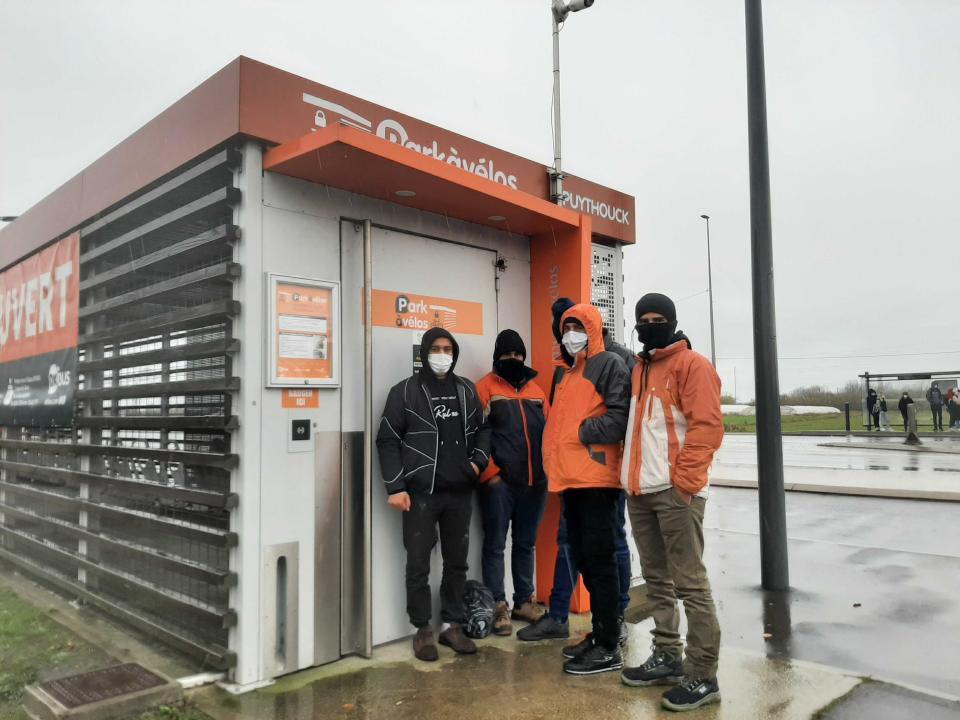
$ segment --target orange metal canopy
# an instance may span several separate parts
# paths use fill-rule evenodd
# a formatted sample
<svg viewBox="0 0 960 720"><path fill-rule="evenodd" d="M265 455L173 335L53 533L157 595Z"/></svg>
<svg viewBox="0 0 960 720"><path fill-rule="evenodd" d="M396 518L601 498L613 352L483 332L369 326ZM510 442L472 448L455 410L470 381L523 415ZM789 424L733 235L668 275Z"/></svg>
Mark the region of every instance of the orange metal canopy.
<svg viewBox="0 0 960 720"><path fill-rule="evenodd" d="M531 235L578 228L581 224L580 214L565 208L401 146L372 134L338 123L269 150L264 157L263 168L267 170L470 222L525 235Z"/></svg>

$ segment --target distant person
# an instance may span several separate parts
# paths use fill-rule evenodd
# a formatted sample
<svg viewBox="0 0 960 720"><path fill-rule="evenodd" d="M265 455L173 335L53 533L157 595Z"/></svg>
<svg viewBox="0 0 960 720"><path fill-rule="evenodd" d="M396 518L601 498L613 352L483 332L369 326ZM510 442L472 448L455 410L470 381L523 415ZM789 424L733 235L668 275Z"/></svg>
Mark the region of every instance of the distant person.
<svg viewBox="0 0 960 720"><path fill-rule="evenodd" d="M940 389L937 381L933 381L926 394L926 399L929 404L933 417L933 431L943 431L943 415L944 397Z"/></svg>
<svg viewBox="0 0 960 720"><path fill-rule="evenodd" d="M872 428L878 430L880 429L879 407L877 407L878 397L876 390L869 388L867 393L866 402L868 414L872 417Z"/></svg>
<svg viewBox="0 0 960 720"><path fill-rule="evenodd" d="M952 430L960 430L960 388L949 388L946 394L946 405L949 416L949 428Z"/></svg>
<svg viewBox="0 0 960 720"><path fill-rule="evenodd" d="M887 400L882 392L878 396L877 406L879 409L879 429L887 431L891 429L889 422L887 413L888 409Z"/></svg>
<svg viewBox="0 0 960 720"><path fill-rule="evenodd" d="M914 404L914 400L910 396L908 392L904 392L898 404L899 409L902 417L905 433L908 429L908 406Z"/></svg>

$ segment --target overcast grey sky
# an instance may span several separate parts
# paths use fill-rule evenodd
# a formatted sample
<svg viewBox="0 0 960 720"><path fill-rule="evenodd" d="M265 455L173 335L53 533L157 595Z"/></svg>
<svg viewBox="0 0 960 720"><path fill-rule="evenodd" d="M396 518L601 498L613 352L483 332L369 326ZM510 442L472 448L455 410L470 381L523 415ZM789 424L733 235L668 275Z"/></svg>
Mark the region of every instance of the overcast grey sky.
<svg viewBox="0 0 960 720"><path fill-rule="evenodd" d="M960 369L960 248L956 204L960 189L960 0L767 0L765 14L775 264L781 389L816 383L838 385L862 372ZM283 1L0 0L0 215L23 211L241 53L547 164L551 160L550 111L551 75L549 0L344 0ZM625 255L627 313L642 292L657 290L677 298L681 324L699 350L710 353L703 212L711 215L718 365L726 389L733 390L735 367L740 400L753 396L743 3L739 0L599 0L591 10L571 16L562 34L564 169L635 195L638 244Z"/></svg>

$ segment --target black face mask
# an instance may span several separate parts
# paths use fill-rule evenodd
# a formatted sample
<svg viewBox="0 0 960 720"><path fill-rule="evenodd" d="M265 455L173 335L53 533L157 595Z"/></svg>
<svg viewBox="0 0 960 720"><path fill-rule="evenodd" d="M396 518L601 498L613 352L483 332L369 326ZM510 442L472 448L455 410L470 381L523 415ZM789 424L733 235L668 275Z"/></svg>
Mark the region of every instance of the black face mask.
<svg viewBox="0 0 960 720"><path fill-rule="evenodd" d="M636 329L640 340L644 345L644 350L660 349L665 347L669 344L676 332L677 322L669 323L657 323L637 324Z"/></svg>
<svg viewBox="0 0 960 720"><path fill-rule="evenodd" d="M512 385L518 385L525 379L526 375L524 361L516 359L501 359L494 362L494 366L496 373Z"/></svg>

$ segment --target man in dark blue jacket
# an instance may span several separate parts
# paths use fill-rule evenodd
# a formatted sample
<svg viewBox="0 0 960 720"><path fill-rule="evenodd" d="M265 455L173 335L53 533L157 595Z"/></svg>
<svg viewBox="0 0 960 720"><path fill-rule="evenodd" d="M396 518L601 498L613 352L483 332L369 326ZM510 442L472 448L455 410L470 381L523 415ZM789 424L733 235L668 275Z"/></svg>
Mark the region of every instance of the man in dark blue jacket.
<svg viewBox="0 0 960 720"><path fill-rule="evenodd" d="M466 580L472 495L480 474L489 462L490 438L473 383L453 374L460 348L448 330L433 328L425 333L419 350L423 369L390 389L376 440L381 469L390 505L403 512L403 542L407 553L406 572L407 613L417 631L412 642L416 658L431 662L439 657L430 623L432 599L429 583L430 558L438 532L444 569L440 588L443 628L438 641L463 654L476 653L476 646L461 629L464 618L463 594Z"/></svg>

